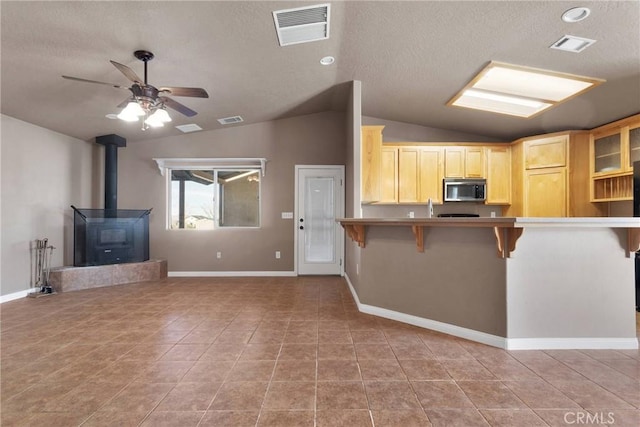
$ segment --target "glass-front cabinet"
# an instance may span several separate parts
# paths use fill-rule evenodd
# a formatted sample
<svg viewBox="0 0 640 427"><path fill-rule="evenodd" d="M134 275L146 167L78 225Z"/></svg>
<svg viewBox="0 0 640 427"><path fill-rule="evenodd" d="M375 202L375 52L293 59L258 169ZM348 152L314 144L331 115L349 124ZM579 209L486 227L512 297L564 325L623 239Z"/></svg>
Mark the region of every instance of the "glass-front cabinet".
<svg viewBox="0 0 640 427"><path fill-rule="evenodd" d="M640 122L634 126L630 126L629 131L629 161L630 159L629 168L632 169L633 167L633 163L640 160Z"/></svg>
<svg viewBox="0 0 640 427"><path fill-rule="evenodd" d="M632 200L633 163L640 160L640 115L636 115L601 127L593 130L590 134L591 170L592 185L591 190L591 201L596 202L626 200Z"/></svg>
<svg viewBox="0 0 640 427"><path fill-rule="evenodd" d="M594 153L594 174L603 173L618 172L622 170L622 158L621 133L617 130L616 132L608 135L594 135L593 139Z"/></svg>

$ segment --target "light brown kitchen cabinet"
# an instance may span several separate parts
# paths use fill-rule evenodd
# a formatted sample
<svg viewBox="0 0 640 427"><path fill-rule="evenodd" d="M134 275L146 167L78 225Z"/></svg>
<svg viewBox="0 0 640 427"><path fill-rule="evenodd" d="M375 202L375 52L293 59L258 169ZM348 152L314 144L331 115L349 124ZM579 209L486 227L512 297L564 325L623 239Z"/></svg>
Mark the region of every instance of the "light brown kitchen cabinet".
<svg viewBox="0 0 640 427"><path fill-rule="evenodd" d="M382 131L385 126L362 126L361 131L361 199L363 203L374 202L380 200L381 184L381 160L382 138Z"/></svg>
<svg viewBox="0 0 640 427"><path fill-rule="evenodd" d="M524 141L525 159L525 169L533 169L555 167L562 167L567 165L568 151L568 143L569 135L559 135L555 136Z"/></svg>
<svg viewBox="0 0 640 427"><path fill-rule="evenodd" d="M565 167L558 167L554 168L550 168L530 169L525 172L525 186L524 193L525 203L524 217L566 217L568 209L567 188L567 171Z"/></svg>
<svg viewBox="0 0 640 427"><path fill-rule="evenodd" d="M439 147L399 146L392 147L383 145L381 152L382 161L381 186L381 197L378 203L398 203L403 204L426 203L430 197L433 203L442 203L443 157L443 149Z"/></svg>
<svg viewBox="0 0 640 427"><path fill-rule="evenodd" d="M602 207L589 201L589 178L588 174L589 154L587 148L589 144L588 132L577 132L565 132L527 138L516 141L512 144L512 204L503 214L511 216L550 217L584 217L605 216L606 212Z"/></svg>
<svg viewBox="0 0 640 427"><path fill-rule="evenodd" d="M443 181L444 149L437 147L420 147L420 154L419 177L419 202L427 202L430 198L434 204L439 204L443 203Z"/></svg>
<svg viewBox="0 0 640 427"><path fill-rule="evenodd" d="M465 177L470 178L485 178L484 161L484 147L465 147Z"/></svg>
<svg viewBox="0 0 640 427"><path fill-rule="evenodd" d="M504 147L486 147L487 161L487 191L485 203L491 205L509 205L511 202L511 149L508 145Z"/></svg>
<svg viewBox="0 0 640 427"><path fill-rule="evenodd" d="M381 171L380 175L381 181L381 185L379 203L398 203L398 159L399 149L392 147L383 147L381 150Z"/></svg>
<svg viewBox="0 0 640 427"><path fill-rule="evenodd" d="M399 147L398 170L398 203L417 203L420 197L419 190L420 149L415 147Z"/></svg>
<svg viewBox="0 0 640 427"><path fill-rule="evenodd" d="M602 202L632 200L633 178L633 163L640 160L640 114L602 126L592 130L590 134L590 177L591 181L590 200L594 202Z"/></svg>
<svg viewBox="0 0 640 427"><path fill-rule="evenodd" d="M484 151L483 147L469 147L460 146L456 147L445 147L445 177L450 178L482 178L485 176L484 171Z"/></svg>

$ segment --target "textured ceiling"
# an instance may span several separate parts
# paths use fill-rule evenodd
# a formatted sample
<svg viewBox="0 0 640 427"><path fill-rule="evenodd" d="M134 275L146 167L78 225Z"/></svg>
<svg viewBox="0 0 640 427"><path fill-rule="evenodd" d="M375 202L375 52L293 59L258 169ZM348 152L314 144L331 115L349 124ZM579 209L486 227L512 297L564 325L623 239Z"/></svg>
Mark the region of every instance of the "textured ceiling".
<svg viewBox="0 0 640 427"><path fill-rule="evenodd" d="M173 126L141 132L140 125L106 119L127 96L129 91L61 79L66 75L130 86L125 77L108 60L123 63L143 75L143 64L132 56L134 50L147 49L156 55L149 65L149 81L152 85L203 87L210 93L210 99L174 98L200 114L190 119L170 110L174 125L196 123L206 130L221 128L216 119L241 114L245 124L329 110L345 110L350 80L362 80L362 111L367 116L511 140L517 137L560 130L590 128L640 112L640 1L421 1L331 2L331 27L329 40L279 47L271 11L321 3L317 2L144 2L47 2L1 2L1 113L88 141L98 135L117 133L130 141L180 134ZM607 79L606 83L583 95L529 120L445 106L446 102L491 60ZM579 54L551 50L547 47L566 34L596 39L597 43ZM559 18L566 9L579 5L591 7L592 13L584 22L566 24ZM335 64L321 67L318 60L327 55L336 56Z"/></svg>

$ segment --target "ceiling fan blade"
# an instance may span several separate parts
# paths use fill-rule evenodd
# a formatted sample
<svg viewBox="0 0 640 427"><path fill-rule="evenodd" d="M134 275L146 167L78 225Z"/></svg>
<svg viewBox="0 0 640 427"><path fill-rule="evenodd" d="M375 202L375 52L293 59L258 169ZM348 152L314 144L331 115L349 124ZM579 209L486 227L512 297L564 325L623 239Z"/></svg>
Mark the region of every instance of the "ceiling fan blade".
<svg viewBox="0 0 640 427"><path fill-rule="evenodd" d="M177 87L161 87L158 91L164 92L168 92L168 94L174 96L187 97L191 97L208 98L209 96L205 89L201 88Z"/></svg>
<svg viewBox="0 0 640 427"><path fill-rule="evenodd" d="M66 79L83 82L99 84L110 86L111 86L115 88L126 89L130 89L127 87L111 83L104 82L86 79L68 76L63 75L62 77Z"/></svg>
<svg viewBox="0 0 640 427"><path fill-rule="evenodd" d="M121 72L129 79L135 83L142 85L146 83L130 68L124 65L111 60L110 62Z"/></svg>
<svg viewBox="0 0 640 427"><path fill-rule="evenodd" d="M170 98L160 97L164 104L169 107L179 112L188 117L195 116L197 113L184 105Z"/></svg>
<svg viewBox="0 0 640 427"><path fill-rule="evenodd" d="M131 103L132 99L131 97L127 97L124 101L117 105L117 108L123 108L127 106L130 101Z"/></svg>

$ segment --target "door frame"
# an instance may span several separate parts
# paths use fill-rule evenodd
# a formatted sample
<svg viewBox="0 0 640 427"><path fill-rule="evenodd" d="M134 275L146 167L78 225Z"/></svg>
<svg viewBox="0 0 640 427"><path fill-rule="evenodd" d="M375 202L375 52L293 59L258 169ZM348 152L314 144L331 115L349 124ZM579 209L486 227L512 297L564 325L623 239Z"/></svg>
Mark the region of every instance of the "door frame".
<svg viewBox="0 0 640 427"><path fill-rule="evenodd" d="M295 165L294 205L294 218L293 222L294 234L294 273L297 277L299 275L298 266L298 253L299 231L298 227L299 209L299 202L298 198L299 190L299 169L333 169L339 171L342 182L340 199L342 215L344 215L345 209L345 165ZM344 258L345 250L345 240L344 229L340 226L340 232L339 243L337 246L338 256L341 261L340 266L340 276L344 277L345 271L345 262Z"/></svg>

